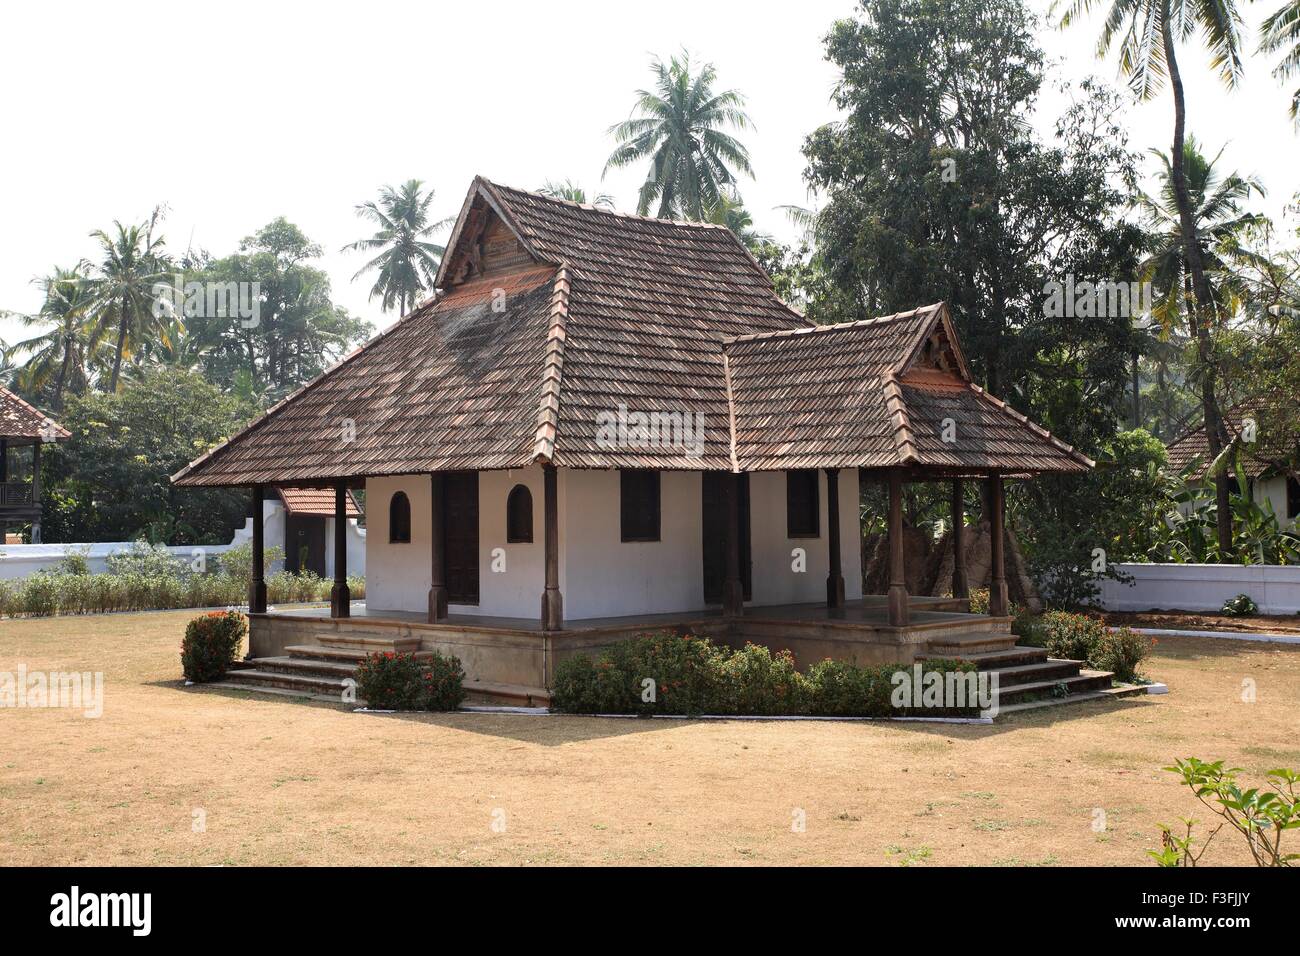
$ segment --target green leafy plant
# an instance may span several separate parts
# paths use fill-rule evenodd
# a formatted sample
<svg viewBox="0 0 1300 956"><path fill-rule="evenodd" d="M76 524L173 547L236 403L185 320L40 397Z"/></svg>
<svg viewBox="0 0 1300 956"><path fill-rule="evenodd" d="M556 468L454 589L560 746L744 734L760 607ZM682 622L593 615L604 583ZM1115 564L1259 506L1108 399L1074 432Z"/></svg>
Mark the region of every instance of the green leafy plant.
<svg viewBox="0 0 1300 956"><path fill-rule="evenodd" d="M386 652L371 654L358 664L356 674L358 694L371 708L385 710L456 710L464 700L464 670L458 658L437 653L423 654Z"/></svg>
<svg viewBox="0 0 1300 956"><path fill-rule="evenodd" d="M234 664L248 630L247 621L243 614L235 611L214 611L191 620L187 625L181 648L182 669L186 679L196 683L208 682L220 679Z"/></svg>
<svg viewBox="0 0 1300 956"><path fill-rule="evenodd" d="M1113 630L1106 628L1087 658L1088 663L1099 669L1112 672L1117 680L1131 683L1139 678L1138 668L1150 655L1155 643L1153 639L1126 627Z"/></svg>
<svg viewBox="0 0 1300 956"><path fill-rule="evenodd" d="M1237 775L1243 772L1241 768L1225 768L1222 760L1210 763L1191 756L1163 769L1179 776L1202 804L1222 820L1197 849L1194 833L1195 821L1186 817L1181 835L1162 823L1162 847L1148 852L1162 867L1195 867L1217 834L1226 826L1241 836L1257 866L1290 867L1300 860L1300 853L1287 853L1282 846L1283 835L1290 830L1300 829L1300 797L1297 793L1300 775L1296 770L1281 768L1266 772L1266 787L1242 789L1237 782Z"/></svg>
<svg viewBox="0 0 1300 956"><path fill-rule="evenodd" d="M1225 615L1233 617L1244 617L1258 614L1258 607L1255 601L1247 594L1241 593L1230 599L1222 605L1221 612Z"/></svg>

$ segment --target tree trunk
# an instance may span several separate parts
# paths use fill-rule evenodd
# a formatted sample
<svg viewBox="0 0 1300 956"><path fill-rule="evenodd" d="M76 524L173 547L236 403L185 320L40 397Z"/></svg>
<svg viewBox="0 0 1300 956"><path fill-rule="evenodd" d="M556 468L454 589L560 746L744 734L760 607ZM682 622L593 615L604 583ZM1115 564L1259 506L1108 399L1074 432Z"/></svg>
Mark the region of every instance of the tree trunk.
<svg viewBox="0 0 1300 956"><path fill-rule="evenodd" d="M62 395L66 382L72 356L72 347L70 343L65 342L64 352L59 374L56 380L52 402L52 406L55 411L62 411L63 403Z"/></svg>
<svg viewBox="0 0 1300 956"><path fill-rule="evenodd" d="M1184 173L1185 105L1183 86L1175 52L1167 2L1162 21L1162 38L1175 106L1175 126L1171 165L1171 177L1177 204L1187 269L1191 275L1194 299L1189 305L1189 324L1197 345L1198 359L1202 368L1201 393L1209 458L1214 461L1223 450L1221 418L1215 394L1216 376L1212 358L1209 324L1213 321L1214 304L1205 273L1199 245L1199 237ZM1216 494L1218 547L1221 562L1230 562L1232 545L1232 519L1226 462L1217 467L1214 478Z"/></svg>
<svg viewBox="0 0 1300 956"><path fill-rule="evenodd" d="M124 295L121 305L121 312L119 326L119 332L114 361L108 391L112 395L117 389L122 361L128 329L128 301Z"/></svg>

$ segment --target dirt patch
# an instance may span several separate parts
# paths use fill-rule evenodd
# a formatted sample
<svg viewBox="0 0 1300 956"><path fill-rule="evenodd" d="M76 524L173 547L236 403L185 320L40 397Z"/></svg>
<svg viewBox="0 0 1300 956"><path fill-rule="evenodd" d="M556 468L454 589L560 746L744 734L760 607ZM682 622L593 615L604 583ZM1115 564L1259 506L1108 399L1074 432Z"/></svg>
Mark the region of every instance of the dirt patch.
<svg viewBox="0 0 1300 956"><path fill-rule="evenodd" d="M1170 685L1173 693L1008 717L991 727L819 722L763 723L622 720L494 715L361 716L344 707L180 686L177 647L188 612L0 622L0 670L93 670L105 673L104 716L94 720L66 710L0 709L0 864L597 864L1148 865L1144 850L1158 843L1157 823L1204 813L1163 767L1179 755L1228 760L1254 775L1279 765L1300 766L1300 647L1197 639L1161 639L1146 672ZM1235 844L1222 837L1205 862L1249 863Z"/></svg>
<svg viewBox="0 0 1300 956"><path fill-rule="evenodd" d="M1109 612L1102 615L1106 622L1113 626L1120 626L1207 631L1237 631L1293 635L1300 636L1300 615L1281 616L1267 615L1232 617L1223 615L1182 612L1149 611L1145 612Z"/></svg>

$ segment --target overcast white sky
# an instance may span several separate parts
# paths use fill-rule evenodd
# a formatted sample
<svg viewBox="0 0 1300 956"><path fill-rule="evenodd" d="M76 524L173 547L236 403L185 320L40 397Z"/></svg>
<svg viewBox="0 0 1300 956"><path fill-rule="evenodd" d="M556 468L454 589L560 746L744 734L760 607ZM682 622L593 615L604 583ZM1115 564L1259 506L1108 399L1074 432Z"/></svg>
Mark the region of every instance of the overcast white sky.
<svg viewBox="0 0 1300 956"><path fill-rule="evenodd" d="M181 252L190 242L219 256L232 252L241 238L282 214L324 247L336 299L381 327L393 320L368 301L369 281L351 281L360 261L337 250L367 231L352 209L383 185L418 177L437 188L436 214L453 215L476 172L525 189L565 176L614 196L620 209L633 210L640 169L599 178L611 145L606 129L627 116L635 89L649 84L648 60L684 47L717 65L721 85L743 91L757 129L745 135L758 179L742 188L759 228L787 239L792 231L774 205L804 202L802 137L835 114L827 99L837 74L822 58L822 40L832 21L855 10L853 0L803 0L796 4L660 0L652 5L603 2L366 2L86 3L47 0L7 6L0 41L1 186L5 228L0 230L0 308L33 311L40 303L32 278L94 253L91 229L144 218L158 202L171 207L165 230L170 248ZM1244 88L1227 95L1210 75L1202 49L1185 51L1191 128L1209 148L1226 144L1225 166L1260 176L1271 193L1262 209L1274 214L1300 187L1300 143L1285 114L1289 94L1268 75L1272 63L1252 56ZM1044 28L1041 43L1058 63L1050 77L1114 76L1114 65L1094 59L1095 24L1060 32ZM1135 146L1167 148L1173 110L1167 96L1125 112ZM1282 0L1245 5L1250 50L1258 21ZM1048 90L1039 109L1047 130L1062 103ZM0 321L0 337L12 341L17 328ZM1030 0L1041 13L1050 0Z"/></svg>

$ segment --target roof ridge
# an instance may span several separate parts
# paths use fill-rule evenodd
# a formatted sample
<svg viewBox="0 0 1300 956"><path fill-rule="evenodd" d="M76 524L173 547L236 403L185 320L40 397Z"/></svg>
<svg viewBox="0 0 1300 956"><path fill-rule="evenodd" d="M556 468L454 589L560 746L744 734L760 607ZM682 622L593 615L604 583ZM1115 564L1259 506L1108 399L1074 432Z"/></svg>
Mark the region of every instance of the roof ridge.
<svg viewBox="0 0 1300 956"><path fill-rule="evenodd" d="M546 344L543 358L541 395L534 441L533 459L553 462L558 426L558 415L561 393L570 284L568 262L561 263L555 275Z"/></svg>
<svg viewBox="0 0 1300 956"><path fill-rule="evenodd" d="M796 329L753 333L723 337L724 345L737 343L823 332L840 331L885 324L916 316L921 313L943 307L941 302L886 316L840 323L813 325Z"/></svg>
<svg viewBox="0 0 1300 956"><path fill-rule="evenodd" d="M898 379L894 373L890 373L884 377L883 389L887 414L894 423L893 433L894 443L900 459L900 464L905 464L919 459L906 404Z"/></svg>
<svg viewBox="0 0 1300 956"><path fill-rule="evenodd" d="M527 190L496 182L485 177L479 177L486 183L496 189L518 193L553 203L620 218L676 226L731 231L727 225L690 220L679 220L648 216L601 208L589 203L581 203L559 197L549 196L537 191Z"/></svg>

